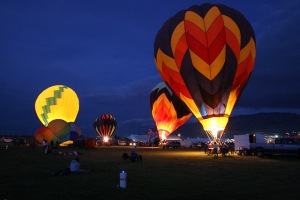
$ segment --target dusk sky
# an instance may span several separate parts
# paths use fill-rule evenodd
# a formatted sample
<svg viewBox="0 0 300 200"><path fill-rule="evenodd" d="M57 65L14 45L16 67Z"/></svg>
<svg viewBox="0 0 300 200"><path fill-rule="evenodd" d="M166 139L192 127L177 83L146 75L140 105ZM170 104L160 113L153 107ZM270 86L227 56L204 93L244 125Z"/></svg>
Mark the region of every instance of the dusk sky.
<svg viewBox="0 0 300 200"><path fill-rule="evenodd" d="M153 0L149 1L133 0L115 0L105 1L91 0L87 1L81 0L1 0L0 5L0 88L1 92L0 115L0 134L20 134L33 135L36 130L42 126L35 113L34 106L37 96L45 89L53 85L62 84L72 88L78 95L80 102L80 107L76 122L81 127L83 135L92 136L97 135L93 128L93 123L96 118L106 113L112 114L116 118L118 125L114 134L122 136L147 132L149 128L155 125L150 110L150 92L162 80L155 65L154 58L154 41L157 33L166 20L181 10L186 9L193 5L200 5L204 3L221 3L238 10L246 17L253 27L256 36L257 56L253 73L240 99L234 109L232 115L265 112L291 112L300 114L300 74L300 1L290 0L228 0L218 1L186 0ZM195 117L191 117L190 121L195 121Z"/></svg>

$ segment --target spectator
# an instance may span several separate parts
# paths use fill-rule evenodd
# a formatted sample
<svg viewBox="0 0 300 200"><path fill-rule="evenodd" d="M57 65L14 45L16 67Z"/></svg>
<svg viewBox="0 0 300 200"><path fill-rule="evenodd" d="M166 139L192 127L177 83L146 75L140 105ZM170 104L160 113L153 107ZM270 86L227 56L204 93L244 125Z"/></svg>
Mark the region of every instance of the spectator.
<svg viewBox="0 0 300 200"><path fill-rule="evenodd" d="M142 155L140 155L135 152L136 146L131 150L131 156L132 162L133 162L137 160L137 161L142 162Z"/></svg>
<svg viewBox="0 0 300 200"><path fill-rule="evenodd" d="M219 144L218 146L217 142L214 142L213 149L213 153L217 158L218 156L218 152Z"/></svg>
<svg viewBox="0 0 300 200"><path fill-rule="evenodd" d="M47 140L43 139L42 144L42 149L44 154L47 154L48 147L48 143Z"/></svg>
<svg viewBox="0 0 300 200"><path fill-rule="evenodd" d="M221 152L223 157L225 157L226 156L227 146L225 143L226 142L223 142L221 148Z"/></svg>
<svg viewBox="0 0 300 200"><path fill-rule="evenodd" d="M206 155L208 148L208 143L204 143L204 152Z"/></svg>
<svg viewBox="0 0 300 200"><path fill-rule="evenodd" d="M78 157L76 158L75 159L71 161L70 166L70 172L73 173L89 173L93 171L91 170L89 170L81 169L80 166L79 158Z"/></svg>

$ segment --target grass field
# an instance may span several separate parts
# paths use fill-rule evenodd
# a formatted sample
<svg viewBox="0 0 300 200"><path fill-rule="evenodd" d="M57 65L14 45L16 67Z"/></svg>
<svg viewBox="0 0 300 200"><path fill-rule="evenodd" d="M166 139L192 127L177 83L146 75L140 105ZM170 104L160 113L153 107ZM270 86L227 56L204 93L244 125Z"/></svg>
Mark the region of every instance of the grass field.
<svg viewBox="0 0 300 200"><path fill-rule="evenodd" d="M121 157L124 152L129 153L131 147L102 147L91 150L79 149L82 154L78 156L81 162L81 167L87 169L95 169L94 173L59 176L52 176L51 173L61 168L66 167L75 156L51 155L42 154L41 146L34 150L26 146L9 146L7 151L1 143L0 150L0 199L14 200L25 199L39 200L52 199L86 199L129 199L133 200L140 199L187 199L237 199L272 199L291 200L300 198L300 159L295 157L266 157L261 159L254 156L242 156L234 155L226 157L217 157L209 156L196 149L154 149L143 147L137 147L137 153L143 155L143 163L124 161ZM127 189L116 188L119 182L119 175L122 170L127 171ZM68 151L69 147L61 150Z"/></svg>

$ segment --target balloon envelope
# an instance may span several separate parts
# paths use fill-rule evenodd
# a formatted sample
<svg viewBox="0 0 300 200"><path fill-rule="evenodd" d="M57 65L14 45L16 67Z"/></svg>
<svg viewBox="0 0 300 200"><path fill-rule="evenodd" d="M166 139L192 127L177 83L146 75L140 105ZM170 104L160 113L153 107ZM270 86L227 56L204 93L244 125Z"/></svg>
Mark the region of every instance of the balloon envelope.
<svg viewBox="0 0 300 200"><path fill-rule="evenodd" d="M97 133L103 138L106 137L110 137L113 133L114 132L117 125L116 118L109 114L104 114L95 120L94 124L94 128Z"/></svg>
<svg viewBox="0 0 300 200"><path fill-rule="evenodd" d="M192 114L186 106L171 90L165 83L166 82L161 82L155 86L151 92L150 97L150 104L153 118L155 122L160 137L163 141L178 128L188 120Z"/></svg>
<svg viewBox="0 0 300 200"><path fill-rule="evenodd" d="M247 20L239 11L221 4L204 4L200 6L193 6L188 9L179 12L165 23L157 34L154 47L154 55L157 68L160 74L163 79L177 96L185 103L201 123L208 134L209 137L217 138L221 137L233 108L236 103L252 72L254 66L256 55L256 48L254 32L250 24Z"/></svg>
<svg viewBox="0 0 300 200"><path fill-rule="evenodd" d="M79 137L81 134L81 129L79 125L73 122L69 122L70 128L70 132L76 132L78 135Z"/></svg>
<svg viewBox="0 0 300 200"><path fill-rule="evenodd" d="M38 117L41 122L46 126L53 120L57 119L61 119L67 122L74 122L77 116L79 109L79 100L76 93L70 88L64 85L56 85L50 87L46 89L40 93L35 102L35 110Z"/></svg>
<svg viewBox="0 0 300 200"><path fill-rule="evenodd" d="M51 141L55 142L59 140L58 139L52 132L49 128L43 126L43 127L38 128L34 134L34 138L38 143L42 143L43 139L44 139L49 142Z"/></svg>
<svg viewBox="0 0 300 200"><path fill-rule="evenodd" d="M70 126L66 121L59 119L58 119L51 121L48 125L49 130L51 130L51 131L60 141L67 137L69 135L70 131Z"/></svg>

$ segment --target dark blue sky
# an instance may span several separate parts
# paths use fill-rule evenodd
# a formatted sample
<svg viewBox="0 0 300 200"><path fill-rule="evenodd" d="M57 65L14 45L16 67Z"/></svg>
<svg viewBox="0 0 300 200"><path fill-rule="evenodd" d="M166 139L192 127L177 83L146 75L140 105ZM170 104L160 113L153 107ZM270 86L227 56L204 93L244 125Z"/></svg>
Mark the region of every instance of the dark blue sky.
<svg viewBox="0 0 300 200"><path fill-rule="evenodd" d="M79 0L54 0L50 1L38 0L1 0L0 5L0 88L1 92L0 115L0 134L22 134L33 135L36 129L42 126L35 113L34 106L36 98L43 90L52 85L61 84L67 85L76 92L80 100L80 109L76 121L81 127L84 135L97 136L92 127L94 119L105 113L110 113L116 117L118 124L115 134L122 135L136 134L148 131L149 127L154 126L149 103L149 96L152 89L156 84L162 81L155 66L153 55L154 41L156 34L165 21L179 11L193 5L207 2L214 3L221 3L234 8L242 12L252 25L256 34L257 54L256 62L252 76L238 103L235 108L233 114L250 114L258 112L286 111L300 113L300 83L299 79L300 59L300 1L290 0L249 0L245 1L235 0L212 1L154 0L149 1L131 0L117 0L105 1L91 0L87 1Z"/></svg>

